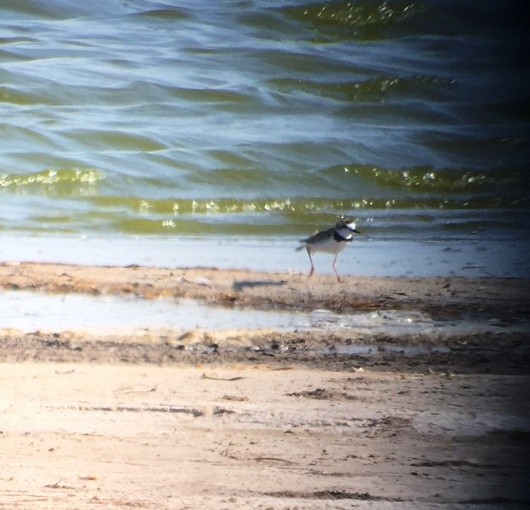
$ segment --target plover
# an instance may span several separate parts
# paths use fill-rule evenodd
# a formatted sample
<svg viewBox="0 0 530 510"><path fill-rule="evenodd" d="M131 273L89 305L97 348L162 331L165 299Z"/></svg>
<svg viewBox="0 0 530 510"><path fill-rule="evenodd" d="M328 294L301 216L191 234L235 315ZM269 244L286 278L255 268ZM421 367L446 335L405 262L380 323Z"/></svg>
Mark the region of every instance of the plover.
<svg viewBox="0 0 530 510"><path fill-rule="evenodd" d="M347 243L352 241L354 233L359 234L360 232L355 228L356 226L353 221L341 217L334 227L321 231L310 237L299 241L303 244L297 248L297 251L306 248L310 260L311 266L309 276L312 276L314 272L314 266L311 253L318 252L330 253L335 255L332 266L339 282L340 278L335 266L338 254L347 246Z"/></svg>

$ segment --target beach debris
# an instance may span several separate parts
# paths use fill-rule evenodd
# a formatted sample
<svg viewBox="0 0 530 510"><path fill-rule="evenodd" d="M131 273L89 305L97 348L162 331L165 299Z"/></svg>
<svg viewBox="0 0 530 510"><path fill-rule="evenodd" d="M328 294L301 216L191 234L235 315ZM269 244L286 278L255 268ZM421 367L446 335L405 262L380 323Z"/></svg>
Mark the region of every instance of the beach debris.
<svg viewBox="0 0 530 510"><path fill-rule="evenodd" d="M200 378L203 380L227 381L229 382L234 381L236 381L244 379L244 377L239 376L233 377L223 378L225 377L210 376L205 373L203 373Z"/></svg>
<svg viewBox="0 0 530 510"><path fill-rule="evenodd" d="M222 407L215 406L213 409L212 414L215 416L217 416L225 414L233 414L236 412L235 411L225 408L220 408Z"/></svg>
<svg viewBox="0 0 530 510"><path fill-rule="evenodd" d="M213 287L212 281L205 277L196 277L195 279L189 280L185 278L183 278L182 282L185 283L192 284L200 286L208 287L209 288Z"/></svg>
<svg viewBox="0 0 530 510"><path fill-rule="evenodd" d="M137 389L130 387L124 388L116 391L115 393L120 394L139 394L152 393L157 391L158 387L158 385L156 385L152 387L147 389Z"/></svg>
<svg viewBox="0 0 530 510"><path fill-rule="evenodd" d="M262 456L258 456L260 457L255 457L254 460L258 462L281 462L287 464L295 464L295 462L289 460L276 457Z"/></svg>
<svg viewBox="0 0 530 510"><path fill-rule="evenodd" d="M318 399L329 399L331 395L325 388L317 388L314 390L308 390L300 392L295 392L287 393L286 396L299 397L304 397Z"/></svg>
<svg viewBox="0 0 530 510"><path fill-rule="evenodd" d="M249 398L244 396L242 396L232 395L226 394L221 397L222 400L237 402L244 402L249 400Z"/></svg>

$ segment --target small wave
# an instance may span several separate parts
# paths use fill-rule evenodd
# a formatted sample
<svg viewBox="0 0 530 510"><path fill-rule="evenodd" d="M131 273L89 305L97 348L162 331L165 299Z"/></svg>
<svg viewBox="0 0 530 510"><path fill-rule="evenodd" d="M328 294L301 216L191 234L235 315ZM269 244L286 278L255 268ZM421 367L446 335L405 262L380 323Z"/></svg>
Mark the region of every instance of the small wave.
<svg viewBox="0 0 530 510"><path fill-rule="evenodd" d="M0 174L0 189L4 188L8 190L15 191L27 188L31 188L42 191L47 193L54 192L58 194L86 194L86 187L92 187L105 179L105 175L101 172L95 169L86 168L88 169L73 168L71 169L49 169L26 174L8 173L4 174Z"/></svg>
<svg viewBox="0 0 530 510"><path fill-rule="evenodd" d="M351 2L321 3L307 7L308 6L291 7L284 10L288 15L300 21L309 23L324 35L330 35L336 38L351 38L373 40L381 38L383 28L397 25L421 12L425 9L421 4L410 2L384 2L365 2L361 3Z"/></svg>
<svg viewBox="0 0 530 510"><path fill-rule="evenodd" d="M175 95L187 101L207 104L214 103L224 104L229 103L243 104L252 102L251 97L247 94L240 91L220 88L182 88L184 87L173 90Z"/></svg>
<svg viewBox="0 0 530 510"><path fill-rule="evenodd" d="M397 199L373 198L369 196L338 200L306 197L294 199L280 198L265 200L212 199L204 200L179 198L161 199L115 196L102 196L97 193L82 193L84 184L76 184L74 193L61 191L61 186L42 185L39 192L60 198L52 208L44 209L39 195L33 207L22 209L25 216L21 216L18 204L18 192L3 202L5 217L0 219L0 232L8 225L6 218L10 218L9 230L26 231L29 222L32 232L59 233L91 232L142 235L195 236L214 235L237 236L301 236L321 227L334 224L339 214L351 217L359 223L361 232L369 238L385 236L395 238L407 233L417 238L426 235L443 239L446 234L466 237L471 228L474 232L491 232L495 235L527 228L526 216L521 213L522 208L512 209L504 208L502 213L497 212L505 205L488 203L502 198L477 198L465 200L426 197L422 200L405 198ZM24 200L28 203L26 193L22 190ZM480 209L480 218L475 214Z"/></svg>
<svg viewBox="0 0 530 510"><path fill-rule="evenodd" d="M339 101L368 102L388 100L389 98L398 99L409 97L417 98L422 96L431 100L436 96L440 95L453 84L454 80L428 76L417 76L405 77L380 77L363 81L337 82L322 82L307 80L283 79L272 80L270 85L282 91L293 92L301 91L321 97L328 97Z"/></svg>
<svg viewBox="0 0 530 510"><path fill-rule="evenodd" d="M162 21L176 21L188 19L189 16L181 9L171 8L164 9L160 9L148 10L132 14L136 17L142 17L158 19Z"/></svg>
<svg viewBox="0 0 530 510"><path fill-rule="evenodd" d="M100 148L104 150L108 150L128 152L155 152L165 150L167 147L156 139L153 135L148 135L137 130L123 131L110 130L74 129L70 129L68 133L68 137L75 142L81 142L89 145L94 148Z"/></svg>
<svg viewBox="0 0 530 510"><path fill-rule="evenodd" d="M132 197L90 197L89 199L95 208L109 211L114 210L122 212L127 211L132 215L152 219L158 217L167 222L165 227L171 228L185 216L216 216L230 222L230 217L251 215L254 219L259 217L266 218L276 215L293 219L313 214L324 215L329 214L333 216L351 213L362 210L376 211L381 210L427 210L488 209L492 207L507 207L509 202L499 197L450 198L428 196L421 199L409 197L395 198L367 196L346 199L334 199L310 197L303 197L292 199L286 198L245 200L237 199L155 199ZM518 206L525 205L523 200Z"/></svg>
<svg viewBox="0 0 530 510"><path fill-rule="evenodd" d="M47 94L37 94L30 91L19 90L12 87L0 87L0 103L18 106L48 105L56 106L60 104L60 101L53 98Z"/></svg>
<svg viewBox="0 0 530 510"><path fill-rule="evenodd" d="M66 19L84 16L93 16L114 15L122 9L120 3L109 2L104 0L96 0L88 2L80 2L76 0L47 0L46 2L34 1L29 1L21 2L16 0L7 2L6 6L4 1L1 9L7 11L7 15L24 16L30 19L42 18L43 19ZM2 12L3 17L6 14Z"/></svg>
<svg viewBox="0 0 530 510"><path fill-rule="evenodd" d="M401 169L390 169L382 167L370 166L348 165L350 166L334 166L325 171L331 175L352 174L362 180L374 184L380 189L391 188L395 190L409 190L420 193L427 192L448 195L466 193L489 192L498 192L502 189L529 189L530 183L530 177L523 169L511 168L502 168L484 171L460 169L436 169L432 167L418 167Z"/></svg>

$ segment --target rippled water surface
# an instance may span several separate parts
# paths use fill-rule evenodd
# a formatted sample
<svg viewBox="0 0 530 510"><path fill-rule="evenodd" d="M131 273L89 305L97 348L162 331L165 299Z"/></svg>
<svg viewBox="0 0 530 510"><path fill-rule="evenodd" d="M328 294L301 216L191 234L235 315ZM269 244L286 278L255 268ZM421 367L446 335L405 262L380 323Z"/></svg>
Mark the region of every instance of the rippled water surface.
<svg viewBox="0 0 530 510"><path fill-rule="evenodd" d="M530 179L529 98L526 71L527 42L523 2L371 1L332 2L289 0L204 2L194 1L49 0L45 2L8 0L2 2L0 21L0 234L131 236L218 236L295 239L334 222L338 213L355 217L360 230L372 240L428 242L445 241L454 248L480 239L493 255L496 246L524 243L527 236Z"/></svg>

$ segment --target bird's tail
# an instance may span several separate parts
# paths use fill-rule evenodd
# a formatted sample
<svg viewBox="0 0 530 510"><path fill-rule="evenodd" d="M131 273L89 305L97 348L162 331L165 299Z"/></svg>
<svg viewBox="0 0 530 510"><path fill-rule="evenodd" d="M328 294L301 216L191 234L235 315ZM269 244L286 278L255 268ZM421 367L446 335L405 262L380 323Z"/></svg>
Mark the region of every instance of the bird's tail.
<svg viewBox="0 0 530 510"><path fill-rule="evenodd" d="M306 247L306 245L304 244L300 244L300 246L299 246L294 250L296 251L300 251ZM300 243L305 243L305 240L301 240Z"/></svg>

